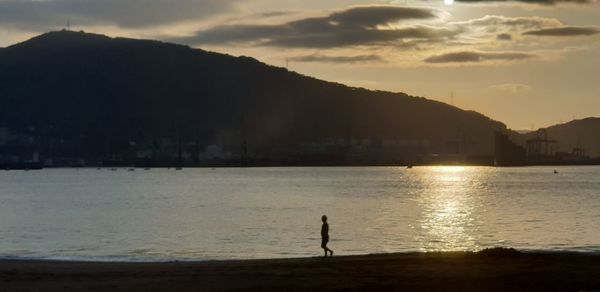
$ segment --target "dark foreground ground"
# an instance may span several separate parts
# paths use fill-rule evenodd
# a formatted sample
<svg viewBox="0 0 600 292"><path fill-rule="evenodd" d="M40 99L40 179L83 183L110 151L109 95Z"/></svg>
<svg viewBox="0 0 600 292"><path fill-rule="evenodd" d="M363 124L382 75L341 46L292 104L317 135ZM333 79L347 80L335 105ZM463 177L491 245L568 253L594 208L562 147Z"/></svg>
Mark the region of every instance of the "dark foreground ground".
<svg viewBox="0 0 600 292"><path fill-rule="evenodd" d="M326 259L317 258L179 263L101 263L34 261L0 261L0 291L200 291L223 290L395 290L412 291L600 291L600 256L569 254L520 254L516 252L504 251L481 253L419 253L352 256L340 256Z"/></svg>

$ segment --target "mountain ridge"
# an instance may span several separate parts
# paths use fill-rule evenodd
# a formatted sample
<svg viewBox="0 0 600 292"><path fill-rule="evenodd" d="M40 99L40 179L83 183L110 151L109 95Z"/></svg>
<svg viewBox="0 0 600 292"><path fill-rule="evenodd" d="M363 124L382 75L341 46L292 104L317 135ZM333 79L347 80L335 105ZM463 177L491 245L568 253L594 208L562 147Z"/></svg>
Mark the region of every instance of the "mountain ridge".
<svg viewBox="0 0 600 292"><path fill-rule="evenodd" d="M594 157L600 157L600 128L600 117L588 117L586 118L573 120L565 123L554 125L540 129L545 131L550 139L556 140L555 151L571 153L574 148L581 148L587 151L587 155ZM524 135L525 139L529 139L533 138L537 135L537 131Z"/></svg>
<svg viewBox="0 0 600 292"><path fill-rule="evenodd" d="M479 156L493 154L494 131L509 131L505 124L474 111L466 111L441 102L399 93L364 89L322 80L263 63L253 58L243 56L237 57L159 41L109 37L102 35L68 31L57 31L44 34L0 50L0 100L4 110L0 109L0 126L19 133L35 128L36 143L54 147L52 155L100 160L109 157L124 159L137 155L145 149L154 159L170 151L173 157L173 144L179 144L179 152L196 153L212 145L236 158L245 155L273 159L304 159L344 161L366 157L372 160L398 159L408 161L422 155Z"/></svg>

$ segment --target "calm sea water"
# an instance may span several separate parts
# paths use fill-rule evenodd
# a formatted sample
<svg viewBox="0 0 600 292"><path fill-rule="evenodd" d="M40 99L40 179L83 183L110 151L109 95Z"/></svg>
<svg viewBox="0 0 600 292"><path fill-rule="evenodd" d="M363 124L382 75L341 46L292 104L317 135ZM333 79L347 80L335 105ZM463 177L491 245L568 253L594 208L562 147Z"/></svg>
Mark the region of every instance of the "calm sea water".
<svg viewBox="0 0 600 292"><path fill-rule="evenodd" d="M534 167L512 168L470 167L416 167L412 169L388 167L358 167L354 168L280 168L152 170L56 169L37 171L0 171L0 257L96 260L198 260L313 256L320 255L320 216L326 213L330 218L331 248L339 255L387 252L458 250L478 250L488 247L503 246L529 250L556 250L600 252L600 167Z"/></svg>

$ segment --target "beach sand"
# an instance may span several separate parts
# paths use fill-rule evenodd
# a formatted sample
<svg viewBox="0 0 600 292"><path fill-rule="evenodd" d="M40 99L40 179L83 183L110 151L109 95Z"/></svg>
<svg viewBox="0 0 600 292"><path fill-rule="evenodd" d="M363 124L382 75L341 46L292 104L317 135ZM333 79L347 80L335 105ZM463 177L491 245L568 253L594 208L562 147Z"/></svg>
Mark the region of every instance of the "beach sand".
<svg viewBox="0 0 600 292"><path fill-rule="evenodd" d="M447 253L415 253L344 256L286 259L215 261L207 262L131 263L109 262L15 261L8 260L0 261L0 291L192 291L237 290L368 290L445 291L600 291L600 255L561 253L523 253L502 251L498 252L476 253L455 252Z"/></svg>

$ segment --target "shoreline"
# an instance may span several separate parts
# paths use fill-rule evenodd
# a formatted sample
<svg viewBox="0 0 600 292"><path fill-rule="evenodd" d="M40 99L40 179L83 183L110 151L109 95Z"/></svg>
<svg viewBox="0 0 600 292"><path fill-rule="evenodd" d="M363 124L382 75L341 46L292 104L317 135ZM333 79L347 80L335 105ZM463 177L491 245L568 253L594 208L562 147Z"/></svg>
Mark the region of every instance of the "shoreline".
<svg viewBox="0 0 600 292"><path fill-rule="evenodd" d="M478 167L506 168L541 167L573 167L600 166L600 161L592 161L594 162L574 163L541 163L525 164L503 165L468 163L442 163L420 164L397 164L393 163L365 164L272 164L257 164L247 165L225 164L185 165L148 166L134 165L85 165L81 166L73 165L49 166L34 168L20 168L0 167L0 170L9 171L14 171L25 170L30 171L54 169L89 169L93 170L130 169L144 170L159 169L175 169L179 168L188 169L216 169L239 168L311 168L316 167L329 168L346 167L350 168L371 167L399 167L403 168L422 167L451 166Z"/></svg>
<svg viewBox="0 0 600 292"><path fill-rule="evenodd" d="M154 262L105 262L34 260L0 260L0 285L2 291L65 291L74 290L97 291L194 291L250 290L337 290L376 289L420 291L444 290L457 291L540 291L544 290L565 291L600 291L600 254L564 252L530 252L522 253L512 249L491 249L476 253L462 252L400 253L323 257L268 259Z"/></svg>
<svg viewBox="0 0 600 292"><path fill-rule="evenodd" d="M57 263L61 263L104 264L108 263L119 264L158 264L181 263L201 264L212 263L244 262L261 261L300 260L315 258L323 258L317 253L313 256L272 257L260 258L211 258L207 259L195 258L173 258L131 257L120 257L116 256L102 257L91 256L87 257L31 257L9 256L0 256L0 264L7 262ZM385 253L345 254L335 254L335 258L378 256L422 255L445 255L454 254L477 255L481 252L491 250L509 251L510 252L515 251L522 255L541 255L564 256L581 256L600 257L600 250L555 250L533 249L519 249L500 247L492 247L476 251L421 251L413 250Z"/></svg>

